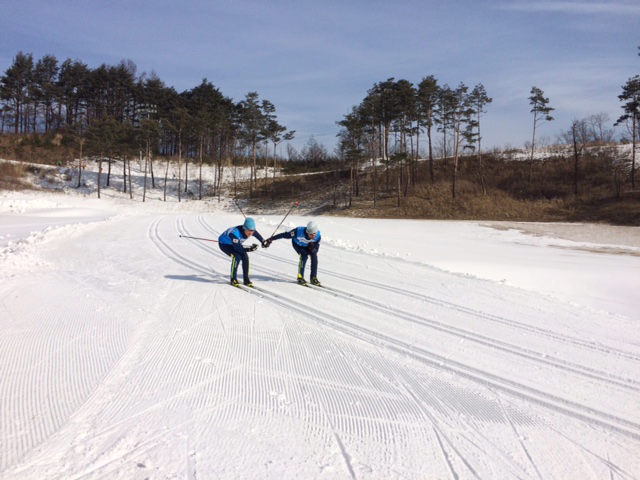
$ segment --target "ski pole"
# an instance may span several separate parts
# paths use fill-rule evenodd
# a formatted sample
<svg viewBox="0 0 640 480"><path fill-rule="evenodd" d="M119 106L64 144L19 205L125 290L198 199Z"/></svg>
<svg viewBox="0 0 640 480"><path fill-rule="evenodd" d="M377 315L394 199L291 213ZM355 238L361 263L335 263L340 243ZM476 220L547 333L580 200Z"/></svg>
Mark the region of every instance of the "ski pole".
<svg viewBox="0 0 640 480"><path fill-rule="evenodd" d="M238 204L237 200L234 200L235 203L237 207L241 212L245 218L247 218L246 215L243 211L239 204Z"/></svg>
<svg viewBox="0 0 640 480"><path fill-rule="evenodd" d="M295 206L299 204L300 203L296 201L291 207L280 223L276 228L270 238L273 237L284 221L288 216L291 212Z"/></svg>
<svg viewBox="0 0 640 480"><path fill-rule="evenodd" d="M183 235L179 235L180 238L196 239L198 240L214 242L219 243L219 241L217 240L204 238L188 236Z"/></svg>

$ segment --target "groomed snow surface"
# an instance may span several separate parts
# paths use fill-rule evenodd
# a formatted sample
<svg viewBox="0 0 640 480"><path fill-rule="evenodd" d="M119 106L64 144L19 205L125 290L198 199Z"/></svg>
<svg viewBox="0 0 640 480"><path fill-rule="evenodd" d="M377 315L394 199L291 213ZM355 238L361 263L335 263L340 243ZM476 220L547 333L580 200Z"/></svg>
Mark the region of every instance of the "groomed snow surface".
<svg viewBox="0 0 640 480"><path fill-rule="evenodd" d="M554 226L314 217L322 231L319 278L329 289L300 287L294 283L298 259L287 239L250 254L252 278L260 290L248 292L228 285L230 261L215 243L181 238L185 235L215 239L228 227L242 223L242 214L212 202L139 201L54 194L0 193L0 478L17 479L640 479L640 234L638 229L607 229L606 241L593 242L548 236ZM285 212L254 216L264 237L271 235ZM311 217L294 211L279 231L306 224ZM597 228L586 224L578 233Z"/></svg>

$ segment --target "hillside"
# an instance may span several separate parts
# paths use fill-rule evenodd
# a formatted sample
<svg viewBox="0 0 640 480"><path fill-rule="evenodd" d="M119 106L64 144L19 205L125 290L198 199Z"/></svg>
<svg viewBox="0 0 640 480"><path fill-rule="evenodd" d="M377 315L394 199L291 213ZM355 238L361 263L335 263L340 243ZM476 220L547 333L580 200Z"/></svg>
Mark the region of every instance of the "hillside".
<svg viewBox="0 0 640 480"><path fill-rule="evenodd" d="M518 150L483 154L481 172L476 156L461 158L456 181L456 197L452 196L452 165L450 160L436 159L433 165L433 182L428 160L396 165L360 163L357 169L335 159L316 166L293 162L282 162L274 178L273 169L258 165L256 186L249 185L247 164L225 165L220 192L215 189L216 168L206 164L202 168L202 198L212 202L220 193L235 198L257 211L268 213L285 208L294 200L304 201L310 212L367 218L407 218L534 222L587 222L640 227L640 190L632 190L630 182L630 145L616 144L591 147L579 158L578 169L568 146L556 146L537 149L535 162L530 162L526 153ZM21 151L20 156L33 160L23 164L0 164L3 173L0 188L8 189L37 187L67 190L78 186L78 162L61 160L63 151L50 146L51 154L38 157L44 148L31 145ZM168 172L168 191L177 192L178 177L177 164L162 158L156 160L155 189L148 183L149 198L164 198L164 175ZM200 199L199 165L191 160L180 172L181 179L188 175L190 181L181 198ZM108 186L103 175L102 193L109 196L125 193L122 162L113 162ZM97 195L97 161L83 161L81 191L87 195ZM131 162L132 186L136 202L142 198L144 162L137 160Z"/></svg>

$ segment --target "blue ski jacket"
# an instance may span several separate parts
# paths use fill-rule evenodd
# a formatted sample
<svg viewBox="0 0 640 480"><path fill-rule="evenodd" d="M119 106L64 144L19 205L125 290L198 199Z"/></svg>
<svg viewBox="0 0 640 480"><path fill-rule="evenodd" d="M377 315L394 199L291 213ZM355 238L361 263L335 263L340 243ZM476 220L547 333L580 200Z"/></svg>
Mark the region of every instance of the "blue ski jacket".
<svg viewBox="0 0 640 480"><path fill-rule="evenodd" d="M242 244L249 238L245 234L243 225L239 225L234 227L231 227L221 234L218 239L219 243L223 245L232 245L235 251L239 253L244 253L245 249ZM261 244L264 240L260 233L256 230L253 235Z"/></svg>
<svg viewBox="0 0 640 480"><path fill-rule="evenodd" d="M306 226L297 227L293 230L276 235L271 238L274 240L285 238L291 238L293 244L303 247L308 247L310 243L314 243L318 245L318 248L321 240L321 231L319 230L317 234L315 239L309 238L306 233Z"/></svg>

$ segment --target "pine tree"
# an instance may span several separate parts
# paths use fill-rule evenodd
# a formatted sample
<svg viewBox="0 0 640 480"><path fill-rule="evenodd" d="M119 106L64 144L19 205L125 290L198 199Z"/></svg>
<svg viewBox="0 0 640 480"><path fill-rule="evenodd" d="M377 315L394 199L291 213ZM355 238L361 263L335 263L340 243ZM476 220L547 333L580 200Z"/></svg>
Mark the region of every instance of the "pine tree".
<svg viewBox="0 0 640 480"><path fill-rule="evenodd" d="M532 112L534 116L532 141L531 148L530 165L529 182L532 178L536 132L538 126L545 121L552 121L553 117L548 114L555 109L548 106L549 99L544 97L544 92L539 88L534 86L531 90L531 95L529 99L532 106Z"/></svg>
<svg viewBox="0 0 640 480"><path fill-rule="evenodd" d="M429 160L429 167L431 183L435 183L435 174L432 141L432 130L434 123L434 113L437 104L439 93L439 87L434 76L431 75L422 79L418 87L417 98L419 120L427 129Z"/></svg>
<svg viewBox="0 0 640 480"><path fill-rule="evenodd" d="M617 97L625 103L622 107L625 113L618 119L615 125L621 124L625 122L631 122L630 130L632 137L632 155L631 178L632 189L635 189L636 152L639 129L638 124L640 117L640 76L633 76L623 87L623 93Z"/></svg>
<svg viewBox="0 0 640 480"><path fill-rule="evenodd" d="M484 195L487 194L486 186L485 182L481 146L481 117L483 113L485 113L484 107L488 104L492 102L492 98L488 97L485 87L481 84L478 84L470 94L470 99L471 107L474 111L475 119L474 126L476 130L475 135L475 140L477 143L476 155L478 163L480 180Z"/></svg>
<svg viewBox="0 0 640 480"><path fill-rule="evenodd" d="M264 130L264 117L259 100L259 94L256 92L251 92L246 95L245 99L238 104L238 112L242 138L247 145L251 147L251 153L252 161L251 168L250 195L253 195L253 188L257 186L257 147L263 138L262 133Z"/></svg>
<svg viewBox="0 0 640 480"><path fill-rule="evenodd" d="M35 66L32 87L34 102L34 132L37 124L37 105L41 106L43 111L44 127L44 131L47 132L52 128L56 128L60 121L54 117L54 103L58 96L58 90L57 79L59 68L56 57L52 55L46 55L38 61Z"/></svg>
<svg viewBox="0 0 640 480"><path fill-rule="evenodd" d="M14 59L14 62L0 79L0 98L8 102L13 112L14 122L14 133L28 132L28 117L27 110L29 99L29 90L33 77L34 64L32 54L26 54L19 52Z"/></svg>

